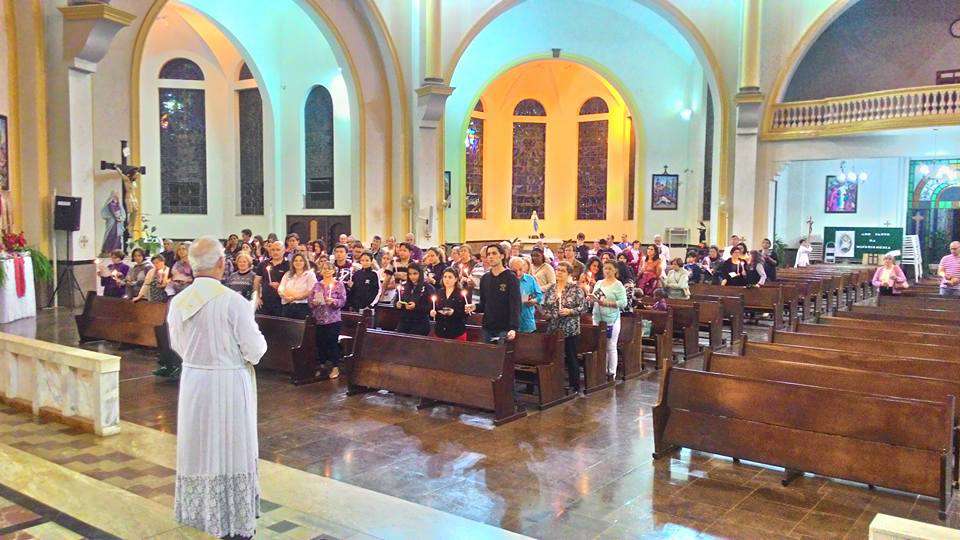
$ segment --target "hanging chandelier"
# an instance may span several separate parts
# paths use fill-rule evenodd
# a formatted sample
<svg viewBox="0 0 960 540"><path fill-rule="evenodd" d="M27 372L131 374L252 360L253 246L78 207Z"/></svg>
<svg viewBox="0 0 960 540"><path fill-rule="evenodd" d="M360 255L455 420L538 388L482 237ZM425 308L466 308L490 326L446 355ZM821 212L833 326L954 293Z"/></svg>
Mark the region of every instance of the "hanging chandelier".
<svg viewBox="0 0 960 540"><path fill-rule="evenodd" d="M953 181L957 179L958 173L956 169L945 164L941 164L933 175L937 180L948 180ZM929 177L933 171L928 163L921 163L917 168L917 174L922 177ZM932 136L933 138L933 153L934 157L939 156L937 141L938 128L934 128Z"/></svg>
<svg viewBox="0 0 960 540"><path fill-rule="evenodd" d="M837 174L837 178L841 180L866 182L869 176L865 170L856 171L854 166L849 171L846 166L846 161L841 161L839 174Z"/></svg>

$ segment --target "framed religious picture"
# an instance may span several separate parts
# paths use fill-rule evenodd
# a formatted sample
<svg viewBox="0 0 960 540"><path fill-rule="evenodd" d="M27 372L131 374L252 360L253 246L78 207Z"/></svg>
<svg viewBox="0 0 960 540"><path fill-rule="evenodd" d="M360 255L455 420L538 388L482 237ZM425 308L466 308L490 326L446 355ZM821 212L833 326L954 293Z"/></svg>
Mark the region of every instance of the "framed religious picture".
<svg viewBox="0 0 960 540"><path fill-rule="evenodd" d="M858 188L858 180L839 179L834 175L827 175L825 185L825 213L857 213Z"/></svg>
<svg viewBox="0 0 960 540"><path fill-rule="evenodd" d="M9 145L8 132L8 119L5 115L0 115L0 190L6 191L10 189Z"/></svg>
<svg viewBox="0 0 960 540"><path fill-rule="evenodd" d="M444 171L444 200L449 202L451 197L452 191L452 180L451 171Z"/></svg>
<svg viewBox="0 0 960 540"><path fill-rule="evenodd" d="M679 175L663 173L652 175L651 210L678 210L678 193Z"/></svg>

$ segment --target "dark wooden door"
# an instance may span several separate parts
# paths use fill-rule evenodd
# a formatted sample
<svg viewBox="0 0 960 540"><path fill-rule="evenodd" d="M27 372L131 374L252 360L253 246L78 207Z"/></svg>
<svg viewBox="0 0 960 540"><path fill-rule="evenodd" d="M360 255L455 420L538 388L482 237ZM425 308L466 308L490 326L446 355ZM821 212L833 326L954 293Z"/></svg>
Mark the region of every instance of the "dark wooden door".
<svg viewBox="0 0 960 540"><path fill-rule="evenodd" d="M298 234L302 242L318 239L323 241L329 253L333 245L335 245L340 234L351 234L351 219L350 215L338 216L307 216L287 215L287 234L294 232Z"/></svg>

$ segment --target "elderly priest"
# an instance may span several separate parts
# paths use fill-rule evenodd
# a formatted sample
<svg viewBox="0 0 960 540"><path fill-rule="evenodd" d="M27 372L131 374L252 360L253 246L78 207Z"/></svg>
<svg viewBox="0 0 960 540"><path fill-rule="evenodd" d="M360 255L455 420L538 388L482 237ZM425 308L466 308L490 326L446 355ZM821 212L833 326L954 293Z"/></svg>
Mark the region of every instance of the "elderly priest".
<svg viewBox="0 0 960 540"><path fill-rule="evenodd" d="M250 303L239 294L221 284L225 261L223 247L215 237L204 236L192 243L188 254L195 281L172 300L167 318L172 348L183 358L178 407L175 515L178 521L218 537L248 538L254 536L259 509L257 414L256 382L253 367L268 348L258 327Z"/></svg>

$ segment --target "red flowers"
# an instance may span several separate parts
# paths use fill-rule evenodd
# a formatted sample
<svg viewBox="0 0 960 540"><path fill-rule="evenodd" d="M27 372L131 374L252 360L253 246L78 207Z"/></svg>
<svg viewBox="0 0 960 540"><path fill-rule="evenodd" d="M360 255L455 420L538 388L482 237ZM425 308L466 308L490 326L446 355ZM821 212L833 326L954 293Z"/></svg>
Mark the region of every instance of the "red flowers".
<svg viewBox="0 0 960 540"><path fill-rule="evenodd" d="M23 250L26 246L25 234L21 231L19 234L9 233L3 233L2 238L3 248L7 251L18 251Z"/></svg>

